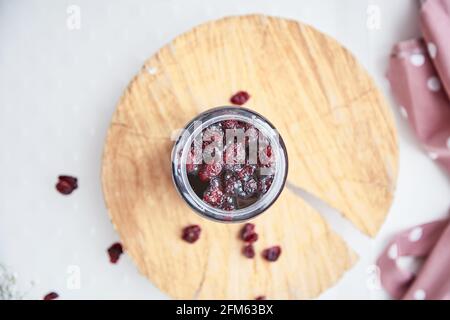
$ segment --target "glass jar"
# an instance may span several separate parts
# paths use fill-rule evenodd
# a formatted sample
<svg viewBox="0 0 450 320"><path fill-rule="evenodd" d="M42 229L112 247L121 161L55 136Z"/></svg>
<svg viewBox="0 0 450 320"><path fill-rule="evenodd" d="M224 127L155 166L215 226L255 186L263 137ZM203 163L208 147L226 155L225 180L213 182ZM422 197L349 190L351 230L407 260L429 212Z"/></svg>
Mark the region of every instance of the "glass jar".
<svg viewBox="0 0 450 320"><path fill-rule="evenodd" d="M189 122L179 135L174 145L172 152L172 175L175 186L180 195L191 208L202 216L216 221L225 222L240 222L248 220L262 213L270 207L276 200L284 188L288 170L288 158L285 144L275 128L268 120L259 114L251 110L240 107L229 107L227 106L211 109L200 114L195 118ZM191 185L186 167L188 157L191 152L191 146L200 141L204 130L214 124L221 123L227 120L232 120L251 125L259 131L259 136L263 136L270 145L271 149L271 154L274 155L274 171L271 176L271 185L265 194L264 194L253 203L246 207L228 211L212 206L199 197Z"/></svg>

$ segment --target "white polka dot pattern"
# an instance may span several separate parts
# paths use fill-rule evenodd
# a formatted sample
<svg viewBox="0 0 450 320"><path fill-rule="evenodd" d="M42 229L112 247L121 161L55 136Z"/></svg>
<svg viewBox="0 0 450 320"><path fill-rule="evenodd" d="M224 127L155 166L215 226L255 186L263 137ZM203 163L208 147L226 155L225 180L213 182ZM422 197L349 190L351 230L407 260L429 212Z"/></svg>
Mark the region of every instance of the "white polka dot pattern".
<svg viewBox="0 0 450 320"><path fill-rule="evenodd" d="M431 91L436 92L440 90L441 88L441 84L439 79L435 76L431 77L430 77L427 82L427 86Z"/></svg>
<svg viewBox="0 0 450 320"><path fill-rule="evenodd" d="M419 289L415 291L414 295L414 299L417 300L425 300L426 298L426 294L424 290L420 289Z"/></svg>
<svg viewBox="0 0 450 320"><path fill-rule="evenodd" d="M431 58L434 59L437 57L437 48L435 44L431 42L430 41L427 45L428 51Z"/></svg>
<svg viewBox="0 0 450 320"><path fill-rule="evenodd" d="M423 229L420 227L416 227L410 232L409 237L408 237L411 242L415 242L419 241L422 237L423 233Z"/></svg>
<svg viewBox="0 0 450 320"><path fill-rule="evenodd" d="M401 106L400 107L400 112L403 118L404 117L406 120L408 117L408 113L405 107Z"/></svg>
<svg viewBox="0 0 450 320"><path fill-rule="evenodd" d="M398 248L397 244L392 244L389 249L388 251L388 255L390 259L394 260L398 258Z"/></svg>
<svg viewBox="0 0 450 320"><path fill-rule="evenodd" d="M414 66L419 67L424 65L425 61L425 56L422 54L414 54L410 56L410 61Z"/></svg>

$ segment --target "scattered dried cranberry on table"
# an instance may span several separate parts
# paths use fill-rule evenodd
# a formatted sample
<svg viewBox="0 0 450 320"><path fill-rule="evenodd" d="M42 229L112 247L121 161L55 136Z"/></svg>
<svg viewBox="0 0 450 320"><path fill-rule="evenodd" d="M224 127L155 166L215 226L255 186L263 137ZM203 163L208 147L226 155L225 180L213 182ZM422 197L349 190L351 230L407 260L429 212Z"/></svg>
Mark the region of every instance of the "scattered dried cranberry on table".
<svg viewBox="0 0 450 320"><path fill-rule="evenodd" d="M266 300L266 296L258 296L254 299L257 300Z"/></svg>
<svg viewBox="0 0 450 320"><path fill-rule="evenodd" d="M241 232L241 239L246 242L252 243L258 240L258 235L255 231L255 225L251 223L246 223L242 229Z"/></svg>
<svg viewBox="0 0 450 320"><path fill-rule="evenodd" d="M251 223L246 223L243 227L240 232L240 239L248 243L243 247L242 252L243 255L248 258L252 258L255 256L255 252L253 244L255 242L258 240L258 235L255 231L255 225Z"/></svg>
<svg viewBox="0 0 450 320"><path fill-rule="evenodd" d="M51 292L47 294L43 297L43 300L54 300L58 298L60 296L55 292Z"/></svg>
<svg viewBox="0 0 450 320"><path fill-rule="evenodd" d="M233 104L237 105L241 105L245 104L250 98L250 94L245 91L239 91L230 98L230 102Z"/></svg>
<svg viewBox="0 0 450 320"><path fill-rule="evenodd" d="M114 264L118 261L120 257L123 253L123 248L121 244L122 243L115 243L109 247L107 251L108 251L110 262Z"/></svg>
<svg viewBox="0 0 450 320"><path fill-rule="evenodd" d="M197 241L198 240L200 236L201 230L200 226L196 225L191 225L186 227L185 227L182 232L182 239L187 242L189 243L193 243Z"/></svg>
<svg viewBox="0 0 450 320"><path fill-rule="evenodd" d="M269 248L268 248L263 251L262 256L268 261L273 262L277 261L279 257L281 254L281 247L279 246L274 246Z"/></svg>
<svg viewBox="0 0 450 320"><path fill-rule="evenodd" d="M251 243L244 246L242 252L244 256L251 259L252 258L255 256L255 253L253 245Z"/></svg>
<svg viewBox="0 0 450 320"><path fill-rule="evenodd" d="M70 176L64 175L62 175L58 177L58 181L56 185L56 190L62 194L67 195L71 194L74 190L78 188L78 182L77 178Z"/></svg>

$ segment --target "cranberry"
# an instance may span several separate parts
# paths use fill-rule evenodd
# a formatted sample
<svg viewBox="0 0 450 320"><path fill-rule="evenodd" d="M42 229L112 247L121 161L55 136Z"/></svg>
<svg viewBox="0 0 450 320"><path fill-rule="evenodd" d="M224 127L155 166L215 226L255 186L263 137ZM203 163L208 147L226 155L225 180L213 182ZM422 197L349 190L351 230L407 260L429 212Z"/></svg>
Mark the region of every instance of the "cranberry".
<svg viewBox="0 0 450 320"><path fill-rule="evenodd" d="M256 233L252 233L250 234L246 237L245 237L244 241L251 243L256 242L258 239L258 234Z"/></svg>
<svg viewBox="0 0 450 320"><path fill-rule="evenodd" d="M240 234L241 238L243 241L251 243L257 241L258 237L257 233L255 231L255 225L251 223L246 223L242 229Z"/></svg>
<svg viewBox="0 0 450 320"><path fill-rule="evenodd" d="M244 246L242 252L244 256L250 259L254 257L255 255L255 251L253 246L251 243Z"/></svg>
<svg viewBox="0 0 450 320"><path fill-rule="evenodd" d="M273 157L272 156L272 149L270 145L268 145L265 150L266 156L269 158Z"/></svg>
<svg viewBox="0 0 450 320"><path fill-rule="evenodd" d="M250 98L250 96L247 92L243 91L239 91L230 98L230 102L236 105L242 105L246 103Z"/></svg>
<svg viewBox="0 0 450 320"><path fill-rule="evenodd" d="M191 225L184 228L182 234L182 239L187 242L189 243L193 243L197 241L198 240L200 236L201 230L200 226L196 225Z"/></svg>
<svg viewBox="0 0 450 320"><path fill-rule="evenodd" d="M107 251L109 255L110 262L114 264L118 261L123 252L123 248L121 244L122 243L114 243L109 247Z"/></svg>
<svg viewBox="0 0 450 320"><path fill-rule="evenodd" d="M58 298L60 296L55 292L51 292L47 294L43 297L43 300L54 300Z"/></svg>
<svg viewBox="0 0 450 320"><path fill-rule="evenodd" d="M268 261L272 262L277 261L279 257L281 254L281 247L279 246L274 246L264 250L262 254L264 258Z"/></svg>
<svg viewBox="0 0 450 320"><path fill-rule="evenodd" d="M210 180L211 178L216 177L221 173L222 169L223 168L222 163L216 162L211 163L213 164L206 164L202 166L198 174L199 178L202 182L206 182Z"/></svg>
<svg viewBox="0 0 450 320"><path fill-rule="evenodd" d="M225 197L223 192L220 187L212 185L210 185L206 190L203 195L203 200L207 203L214 207L218 208L219 207L224 203Z"/></svg>
<svg viewBox="0 0 450 320"><path fill-rule="evenodd" d="M71 194L74 190L78 188L78 183L77 178L70 176L62 175L58 177L58 181L56 185L56 189L62 194L67 195Z"/></svg>
<svg viewBox="0 0 450 320"><path fill-rule="evenodd" d="M254 232L255 228L255 225L252 223L246 223L243 227L241 231L241 235L243 235L250 232Z"/></svg>
<svg viewBox="0 0 450 320"><path fill-rule="evenodd" d="M260 295L262 296L258 296L254 299L257 300L266 300L266 296Z"/></svg>

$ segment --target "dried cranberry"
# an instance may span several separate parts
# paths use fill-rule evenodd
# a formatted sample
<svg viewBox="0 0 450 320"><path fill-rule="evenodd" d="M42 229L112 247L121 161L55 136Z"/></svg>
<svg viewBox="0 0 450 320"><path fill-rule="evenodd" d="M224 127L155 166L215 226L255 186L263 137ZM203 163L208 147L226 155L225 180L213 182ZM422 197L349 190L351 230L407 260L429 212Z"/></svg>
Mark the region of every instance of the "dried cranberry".
<svg viewBox="0 0 450 320"><path fill-rule="evenodd" d="M78 179L76 177L64 175L61 175L57 178L60 180L65 181L72 185L74 189L78 187L77 181L78 183Z"/></svg>
<svg viewBox="0 0 450 320"><path fill-rule="evenodd" d="M268 145L265 150L266 156L270 159L272 156L272 149L270 145Z"/></svg>
<svg viewBox="0 0 450 320"><path fill-rule="evenodd" d="M191 225L184 228L182 234L182 239L187 242L189 243L193 243L197 241L198 240L200 236L201 230L200 226L196 225Z"/></svg>
<svg viewBox="0 0 450 320"><path fill-rule="evenodd" d="M253 246L250 242L250 244L244 246L242 252L244 256L251 259L252 258L255 256L255 251Z"/></svg>
<svg viewBox="0 0 450 320"><path fill-rule="evenodd" d="M207 203L216 208L220 207L223 203L225 199L224 193L223 192L220 187L210 185L206 190L203 195L203 200Z"/></svg>
<svg viewBox="0 0 450 320"><path fill-rule="evenodd" d="M239 91L230 98L230 102L236 105L242 105L246 103L250 98L250 96L247 92L243 91Z"/></svg>
<svg viewBox="0 0 450 320"><path fill-rule="evenodd" d="M245 234L252 232L254 232L255 228L255 225L252 223L246 223L243 227L241 231L241 235L243 236Z"/></svg>
<svg viewBox="0 0 450 320"><path fill-rule="evenodd" d="M65 181L59 181L56 185L56 189L62 194L66 195L70 194L74 190L71 186L70 184Z"/></svg>
<svg viewBox="0 0 450 320"><path fill-rule="evenodd" d="M252 233L250 234L246 237L245 237L244 241L251 243L256 242L258 239L258 234L256 233Z"/></svg>
<svg viewBox="0 0 450 320"><path fill-rule="evenodd" d="M241 232L240 236L243 241L251 243L256 241L258 240L258 236L256 232L255 231L255 225L251 223L246 223L242 229Z"/></svg>
<svg viewBox="0 0 450 320"><path fill-rule="evenodd" d="M281 247L279 246L276 246L265 249L261 255L268 261L272 262L277 261L279 257L281 254Z"/></svg>
<svg viewBox="0 0 450 320"><path fill-rule="evenodd" d="M74 190L78 188L78 183L77 178L70 176L62 175L58 177L58 181L56 185L56 189L62 194L67 195L71 194Z"/></svg>
<svg viewBox="0 0 450 320"><path fill-rule="evenodd" d="M202 166L198 174L199 179L203 182L208 182L211 178L216 177L221 173L222 169L223 168L222 163L216 162L211 163L213 164L206 164Z"/></svg>
<svg viewBox="0 0 450 320"><path fill-rule="evenodd" d="M47 294L43 297L43 300L54 300L58 298L60 296L55 292L51 292Z"/></svg>
<svg viewBox="0 0 450 320"><path fill-rule="evenodd" d="M266 296L261 295L263 296L258 296L254 299L257 300L266 300Z"/></svg>
<svg viewBox="0 0 450 320"><path fill-rule="evenodd" d="M118 261L123 252L123 248L121 243L114 243L109 247L107 251L109 255L110 262L114 264Z"/></svg>

